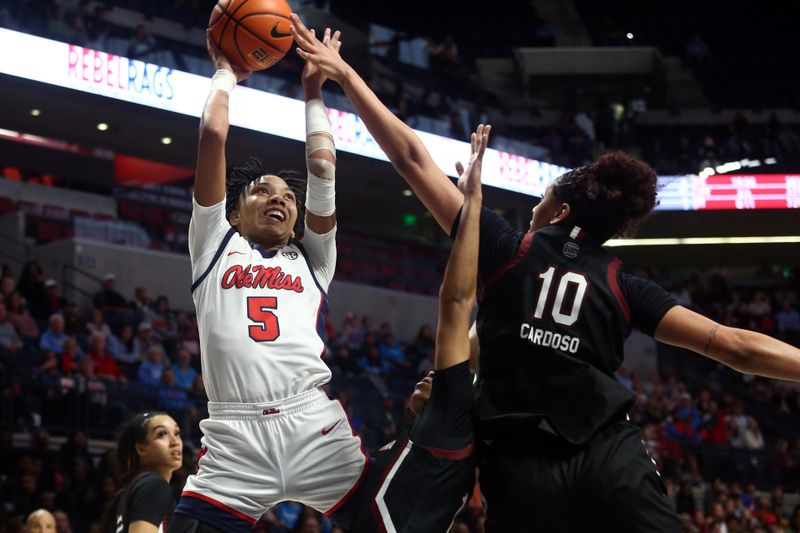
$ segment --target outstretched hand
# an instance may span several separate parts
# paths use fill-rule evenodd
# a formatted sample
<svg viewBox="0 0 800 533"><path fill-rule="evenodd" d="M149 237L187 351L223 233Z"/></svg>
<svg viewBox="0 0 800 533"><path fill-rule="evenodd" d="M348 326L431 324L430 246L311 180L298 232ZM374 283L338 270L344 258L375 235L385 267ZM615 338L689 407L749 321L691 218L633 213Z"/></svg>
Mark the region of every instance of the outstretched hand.
<svg viewBox="0 0 800 533"><path fill-rule="evenodd" d="M298 46L296 50L299 56L318 70L323 77L320 85L327 77L341 84L347 76L348 65L341 57L339 53L342 44L340 40L341 32L337 31L332 33L330 29L326 27L322 42L317 38L313 30L309 30L294 12L291 16L292 25L291 30ZM304 69L303 78L305 83L306 70Z"/></svg>
<svg viewBox="0 0 800 533"><path fill-rule="evenodd" d="M210 31L206 32L207 47L210 57L214 65L216 70L228 70L234 74L238 83L248 78L252 72L231 63L227 58L211 36Z"/></svg>
<svg viewBox="0 0 800 533"><path fill-rule="evenodd" d="M482 161L488 142L491 126L480 124L470 138L471 146L471 154L466 171L461 162L456 162L456 169L459 177L458 182L458 189L466 196L474 196L481 193L481 181Z"/></svg>

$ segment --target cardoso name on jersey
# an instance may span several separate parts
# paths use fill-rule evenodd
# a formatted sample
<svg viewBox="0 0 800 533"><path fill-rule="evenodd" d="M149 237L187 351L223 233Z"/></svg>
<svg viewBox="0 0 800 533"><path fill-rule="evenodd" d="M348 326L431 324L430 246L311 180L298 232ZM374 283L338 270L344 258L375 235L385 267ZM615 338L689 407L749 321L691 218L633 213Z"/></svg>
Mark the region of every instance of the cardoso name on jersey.
<svg viewBox="0 0 800 533"><path fill-rule="evenodd" d="M544 347L548 347L565 352L574 353L578 351L580 344L580 338L574 337L538 328L526 323L522 323L520 329L520 338L527 339L530 343Z"/></svg>

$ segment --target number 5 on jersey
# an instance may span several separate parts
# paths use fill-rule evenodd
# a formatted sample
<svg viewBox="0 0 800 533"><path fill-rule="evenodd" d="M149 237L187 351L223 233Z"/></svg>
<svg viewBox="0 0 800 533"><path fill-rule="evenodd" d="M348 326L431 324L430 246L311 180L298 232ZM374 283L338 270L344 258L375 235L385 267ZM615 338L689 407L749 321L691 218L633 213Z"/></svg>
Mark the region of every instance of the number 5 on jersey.
<svg viewBox="0 0 800 533"><path fill-rule="evenodd" d="M560 278L551 312L553 320L558 324L565 326L572 326L578 319L588 285L588 281L584 275L576 272L566 272ZM543 317L555 271L555 267L551 266L544 272L539 274L539 278L543 280L536 307L533 316L536 320ZM564 312L565 304L565 296L570 285L576 286L573 300L568 312Z"/></svg>
<svg viewBox="0 0 800 533"><path fill-rule="evenodd" d="M250 338L258 342L266 342L275 341L280 335L280 330L277 316L271 310L276 310L278 306L277 301L277 297L247 297L247 308L248 318L256 324L248 327Z"/></svg>

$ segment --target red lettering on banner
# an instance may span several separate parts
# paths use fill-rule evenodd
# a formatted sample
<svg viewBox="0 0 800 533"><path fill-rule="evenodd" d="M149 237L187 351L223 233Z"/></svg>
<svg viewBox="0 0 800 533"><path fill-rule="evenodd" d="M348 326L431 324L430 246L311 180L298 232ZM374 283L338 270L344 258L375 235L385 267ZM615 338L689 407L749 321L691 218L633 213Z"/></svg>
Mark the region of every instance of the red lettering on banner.
<svg viewBox="0 0 800 533"><path fill-rule="evenodd" d="M68 60L68 75L71 77L77 77L77 67L79 59L78 56L77 47L73 45L69 45Z"/></svg>
<svg viewBox="0 0 800 533"><path fill-rule="evenodd" d="M81 70L81 78L85 81L89 81L90 79L88 76L89 66L87 60L91 54L91 50L84 48L82 49Z"/></svg>
<svg viewBox="0 0 800 533"><path fill-rule="evenodd" d="M103 59L100 52L96 51L94 53L94 83L100 83L103 81L104 69L103 70L104 64Z"/></svg>
<svg viewBox="0 0 800 533"><path fill-rule="evenodd" d="M301 277L294 277L282 271L281 267L265 267L261 265L247 265L245 268L240 265L233 265L222 275L221 286L223 289L240 288L266 288L278 290L288 290L300 293L304 292L304 289Z"/></svg>

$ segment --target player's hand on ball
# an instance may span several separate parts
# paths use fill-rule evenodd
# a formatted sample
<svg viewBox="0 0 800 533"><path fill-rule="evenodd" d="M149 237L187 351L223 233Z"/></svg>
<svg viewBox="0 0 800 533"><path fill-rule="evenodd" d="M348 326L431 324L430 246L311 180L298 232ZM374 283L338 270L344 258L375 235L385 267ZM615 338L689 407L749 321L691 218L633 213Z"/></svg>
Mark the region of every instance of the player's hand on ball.
<svg viewBox="0 0 800 533"><path fill-rule="evenodd" d="M470 138L471 146L471 155L466 171L460 162L456 162L456 169L459 177L458 184L459 190L466 196L475 196L481 194L481 181L482 161L488 142L489 134L492 126L480 124Z"/></svg>
<svg viewBox="0 0 800 533"><path fill-rule="evenodd" d="M325 76L341 84L347 76L348 66L339 53L342 44L340 40L341 33L338 31L331 33L330 29L326 29L322 42L317 38L313 31L304 26L296 14L291 14L292 25L291 30L298 46L297 54L309 63L313 63Z"/></svg>
<svg viewBox="0 0 800 533"><path fill-rule="evenodd" d="M217 70L227 70L231 72L236 76L237 82L240 82L246 79L250 76L251 72L243 69L235 65L232 65L211 37L210 33L206 31L207 48L212 62Z"/></svg>

